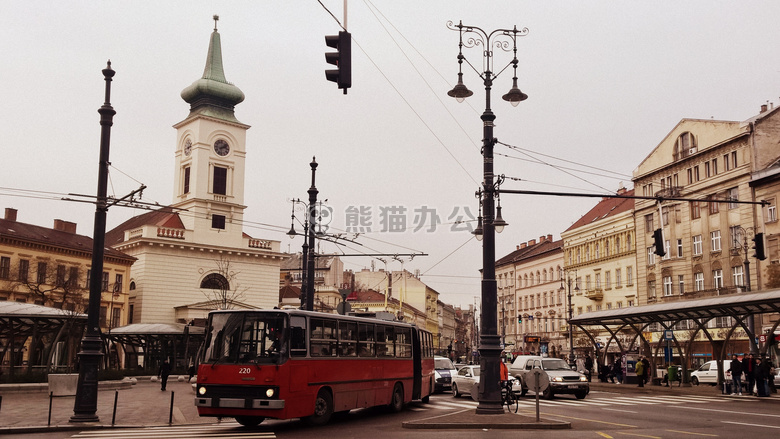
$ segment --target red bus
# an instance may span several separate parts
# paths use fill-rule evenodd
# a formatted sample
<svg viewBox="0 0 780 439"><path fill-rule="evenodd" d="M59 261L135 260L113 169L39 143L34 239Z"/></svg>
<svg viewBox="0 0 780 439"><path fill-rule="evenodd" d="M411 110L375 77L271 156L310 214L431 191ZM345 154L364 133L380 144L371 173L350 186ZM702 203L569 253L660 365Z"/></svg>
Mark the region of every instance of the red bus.
<svg viewBox="0 0 780 439"><path fill-rule="evenodd" d="M327 423L333 413L345 413L352 409L386 405L394 411L401 411L404 404L414 400L428 401L434 387L433 337L430 332L407 323L306 311L305 310L238 310L214 311L210 313L203 357L198 368L195 403L200 416L233 417L244 426L256 426L266 418L283 419L298 418L315 425Z"/></svg>

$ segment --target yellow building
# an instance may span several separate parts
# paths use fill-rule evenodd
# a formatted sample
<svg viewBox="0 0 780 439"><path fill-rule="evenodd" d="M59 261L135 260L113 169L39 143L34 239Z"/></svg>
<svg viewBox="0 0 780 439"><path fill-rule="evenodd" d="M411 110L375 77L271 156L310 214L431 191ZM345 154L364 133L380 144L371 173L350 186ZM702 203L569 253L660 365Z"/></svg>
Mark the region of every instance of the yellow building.
<svg viewBox="0 0 780 439"><path fill-rule="evenodd" d="M634 200L630 198L604 198L563 233L564 264L563 285L564 293L568 296L570 288L572 296L572 310L574 316L588 312L615 309L638 305L636 274L635 224L633 212ZM574 328L575 338L574 342L575 348L592 349L592 341L577 335L577 328ZM607 331L595 333L596 340L606 345L609 338ZM616 195L627 197L634 196L634 191L621 188ZM618 346L612 342L609 347L611 352L616 352Z"/></svg>
<svg viewBox="0 0 780 439"><path fill-rule="evenodd" d="M42 227L17 221L17 210L6 207L4 218L0 219L0 301L9 301L29 303L81 313L85 313L88 305L93 243L92 239L76 233L77 224L56 219L53 228ZM130 267L136 259L116 250L105 248L99 323L103 332L126 324L129 292ZM37 347L25 346L23 356L14 356L14 361L56 366L72 364L81 334L76 334L69 340L61 340L51 349L44 347L51 355L45 359ZM14 340L16 351L30 340ZM10 364L10 357L3 359L4 366ZM9 341L2 341L4 348Z"/></svg>

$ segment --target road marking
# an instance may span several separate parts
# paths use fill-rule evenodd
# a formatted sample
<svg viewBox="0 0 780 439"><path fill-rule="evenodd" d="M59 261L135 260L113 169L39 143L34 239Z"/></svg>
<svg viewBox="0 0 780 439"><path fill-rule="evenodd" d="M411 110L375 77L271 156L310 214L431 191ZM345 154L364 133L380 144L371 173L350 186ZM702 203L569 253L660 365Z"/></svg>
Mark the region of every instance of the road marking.
<svg viewBox="0 0 780 439"><path fill-rule="evenodd" d="M465 402L460 403L456 402L441 401L437 401L434 405L434 406L439 405L444 405L449 407L458 408L473 408L475 407L479 404L475 402L473 404Z"/></svg>
<svg viewBox="0 0 780 439"><path fill-rule="evenodd" d="M690 435L705 436L715 437L719 437L719 436L715 434L711 434L699 433L683 431L673 430L665 430L667 431L677 433L681 433Z"/></svg>
<svg viewBox="0 0 780 439"><path fill-rule="evenodd" d="M680 408L695 410L704 411L720 412L732 414L738 414L755 416L776 417L780 417L780 415L772 414L757 413L747 412L738 412L731 410L708 409L706 408L693 407L681 406Z"/></svg>
<svg viewBox="0 0 780 439"><path fill-rule="evenodd" d="M88 439L108 438L117 439L140 439L153 438L158 439L162 438L171 439L189 439L197 437L240 439L248 439L252 438L271 439L276 437L274 432L262 432L241 430L239 424L235 422L216 424L204 424L196 426L164 427L153 427L126 429L111 429L107 431L84 431L69 437L73 438Z"/></svg>
<svg viewBox="0 0 780 439"><path fill-rule="evenodd" d="M615 433L617 434L642 437L657 439L663 439L663 438L656 436L645 435L636 433L618 432Z"/></svg>
<svg viewBox="0 0 780 439"><path fill-rule="evenodd" d="M660 401L656 400L647 401L639 398L635 398L621 397L622 398L618 398L610 399L610 401L614 401L635 404L644 404L651 405L660 403Z"/></svg>
<svg viewBox="0 0 780 439"><path fill-rule="evenodd" d="M780 426L772 426L761 424L743 423L739 422L727 421L722 421L720 422L726 423L740 425L748 426L761 427L780 429Z"/></svg>
<svg viewBox="0 0 780 439"><path fill-rule="evenodd" d="M601 432L597 432L595 433L603 437L611 439L614 437L607 434Z"/></svg>
<svg viewBox="0 0 780 439"><path fill-rule="evenodd" d="M639 412L634 411L617 409L607 408L602 409L604 410L613 411L627 413L636 414Z"/></svg>
<svg viewBox="0 0 780 439"><path fill-rule="evenodd" d="M635 428L639 428L635 425L623 424L591 419L575 417L550 413L544 413L545 417L557 417L562 418L579 420L589 422L599 423L617 426Z"/></svg>

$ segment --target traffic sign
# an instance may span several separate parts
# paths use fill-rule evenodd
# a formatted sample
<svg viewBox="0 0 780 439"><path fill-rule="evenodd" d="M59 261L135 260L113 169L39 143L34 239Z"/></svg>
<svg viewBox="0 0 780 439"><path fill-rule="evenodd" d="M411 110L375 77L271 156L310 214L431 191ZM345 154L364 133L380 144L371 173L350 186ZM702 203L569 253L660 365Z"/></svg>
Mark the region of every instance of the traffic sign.
<svg viewBox="0 0 780 439"><path fill-rule="evenodd" d="M524 376L528 389L537 392L537 393L542 392L549 387L549 376L543 370L539 369L534 369L531 371L526 373Z"/></svg>

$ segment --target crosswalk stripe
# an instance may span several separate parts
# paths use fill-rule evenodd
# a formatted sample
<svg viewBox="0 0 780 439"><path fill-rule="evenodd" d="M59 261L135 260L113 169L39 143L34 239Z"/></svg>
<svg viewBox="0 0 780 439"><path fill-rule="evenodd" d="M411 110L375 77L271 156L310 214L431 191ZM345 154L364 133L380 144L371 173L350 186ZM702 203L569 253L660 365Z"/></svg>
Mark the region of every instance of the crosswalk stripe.
<svg viewBox="0 0 780 439"><path fill-rule="evenodd" d="M452 402L440 401L438 401L434 404L438 405L442 405L454 407L459 408L472 408L477 406L479 404L476 402L472 403L464 402L460 403Z"/></svg>
<svg viewBox="0 0 780 439"><path fill-rule="evenodd" d="M236 430L241 426L236 422L228 422L217 424L207 424L191 426L152 427L128 429L112 429L97 431L83 431L70 437L74 439L98 439L102 438L123 439L143 439L148 438L171 439L198 439L202 438L239 439L259 438L264 439L271 439L276 437L273 432L264 432Z"/></svg>

